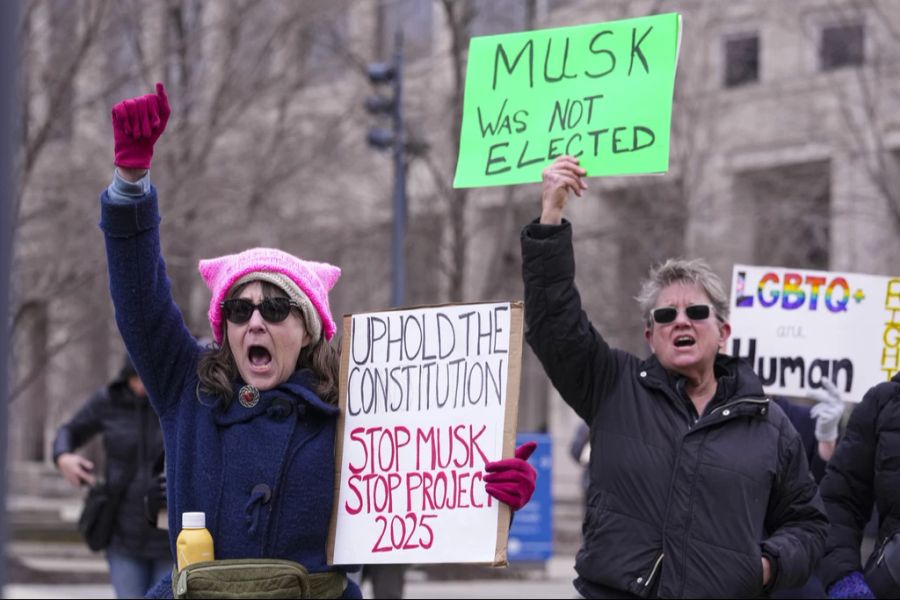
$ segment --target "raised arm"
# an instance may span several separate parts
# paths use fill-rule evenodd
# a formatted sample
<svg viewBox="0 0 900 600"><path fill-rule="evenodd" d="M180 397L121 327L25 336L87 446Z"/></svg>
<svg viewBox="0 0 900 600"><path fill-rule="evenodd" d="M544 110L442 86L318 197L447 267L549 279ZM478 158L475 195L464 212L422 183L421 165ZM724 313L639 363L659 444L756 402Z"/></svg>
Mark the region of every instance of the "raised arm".
<svg viewBox="0 0 900 600"><path fill-rule="evenodd" d="M124 100L112 108L116 173L113 183L101 196L101 229L105 232L111 294L120 331L137 370L146 386L152 403L160 415L177 400L185 378L196 369L198 345L185 326L180 312L172 299L171 286L161 254L158 225L160 221L156 190L149 182L149 170L155 144L165 130L171 111L164 87L158 82L155 93Z"/></svg>
<svg viewBox="0 0 900 600"><path fill-rule="evenodd" d="M540 360L552 382L563 398L585 421L592 422L595 386L610 382L615 369L612 351L592 325L583 311L579 293L574 283L575 271L571 224L561 217L572 192L579 196L587 187L583 177L586 173L572 156L562 156L543 172L542 212L540 220L525 226L521 236L525 298L526 339Z"/></svg>

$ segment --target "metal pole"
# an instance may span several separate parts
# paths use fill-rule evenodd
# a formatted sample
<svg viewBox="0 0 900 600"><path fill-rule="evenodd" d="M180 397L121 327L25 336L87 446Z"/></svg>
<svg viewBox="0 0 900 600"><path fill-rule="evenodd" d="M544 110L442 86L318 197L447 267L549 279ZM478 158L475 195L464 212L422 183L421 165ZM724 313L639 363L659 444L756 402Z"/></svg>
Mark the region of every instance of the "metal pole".
<svg viewBox="0 0 900 600"><path fill-rule="evenodd" d="M1 0L0 5L0 161L0 471L0 507L5 507L7 498L7 446L8 430L7 411L9 395L9 336L13 224L12 210L15 194L14 158L16 150L14 145L17 108L16 78L19 7L19 0ZM0 513L0 552L6 557L7 530L7 512L4 508ZM0 560L0 592L4 589L7 579L6 560Z"/></svg>
<svg viewBox="0 0 900 600"><path fill-rule="evenodd" d="M403 41L403 33L399 31L395 35L394 74L394 141L393 146L394 168L394 179L392 259L392 305L397 308L406 304L406 275L405 244L407 217L406 189L405 134L402 105Z"/></svg>

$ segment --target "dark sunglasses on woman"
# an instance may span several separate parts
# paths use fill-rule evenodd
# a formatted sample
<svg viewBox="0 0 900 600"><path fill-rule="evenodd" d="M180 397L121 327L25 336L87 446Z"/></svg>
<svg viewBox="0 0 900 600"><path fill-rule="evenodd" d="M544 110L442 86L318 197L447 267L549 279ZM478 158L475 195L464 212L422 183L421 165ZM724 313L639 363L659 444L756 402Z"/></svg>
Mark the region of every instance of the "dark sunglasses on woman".
<svg viewBox="0 0 900 600"><path fill-rule="evenodd" d="M684 312L689 319L695 321L700 321L709 318L712 312L712 306L705 304L695 304L685 307ZM658 324L667 324L673 322L677 317L678 309L674 307L662 307L651 310L651 315L654 322Z"/></svg>
<svg viewBox="0 0 900 600"><path fill-rule="evenodd" d="M260 304L253 304L249 299L236 298L225 300L220 304L225 318L235 324L243 324L250 320L254 310L258 309L262 318L268 322L273 323L284 321L290 313L292 308L300 308L296 302L285 297L264 298Z"/></svg>

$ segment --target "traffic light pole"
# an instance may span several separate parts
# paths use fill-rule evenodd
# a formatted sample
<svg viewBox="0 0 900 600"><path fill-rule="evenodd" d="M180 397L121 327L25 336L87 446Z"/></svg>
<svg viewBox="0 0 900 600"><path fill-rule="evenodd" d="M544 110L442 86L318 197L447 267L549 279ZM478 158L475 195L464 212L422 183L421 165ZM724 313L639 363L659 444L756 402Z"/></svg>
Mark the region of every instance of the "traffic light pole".
<svg viewBox="0 0 900 600"><path fill-rule="evenodd" d="M392 147L394 164L393 223L391 259L392 271L391 304L395 307L400 307L406 304L406 276L405 243L407 220L406 177L406 143L402 99L403 36L400 30L395 35L394 57L390 64L378 63L369 65L367 71L370 82L377 86L390 82L392 86L392 97L386 97L380 93L367 97L365 104L367 111L375 115L391 115L392 131L388 131L379 126L370 128L367 137L369 145L382 151Z"/></svg>
<svg viewBox="0 0 900 600"><path fill-rule="evenodd" d="M406 159L405 155L406 143L402 104L403 34L398 31L395 38L394 61L395 76L393 81L394 87L393 125L394 131L393 156L394 162L393 221L392 252L392 305L397 308L406 304L406 259L405 254L407 218L406 181Z"/></svg>

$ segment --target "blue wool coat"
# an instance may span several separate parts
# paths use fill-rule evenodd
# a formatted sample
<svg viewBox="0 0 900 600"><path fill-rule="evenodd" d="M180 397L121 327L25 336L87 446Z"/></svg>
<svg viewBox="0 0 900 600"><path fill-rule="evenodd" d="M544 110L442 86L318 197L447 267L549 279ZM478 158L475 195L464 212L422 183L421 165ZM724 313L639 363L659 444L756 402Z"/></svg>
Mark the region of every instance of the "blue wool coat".
<svg viewBox="0 0 900 600"><path fill-rule="evenodd" d="M130 203L113 202L106 191L101 196L101 226L106 238L110 288L119 328L129 353L147 389L163 431L167 463L170 544L175 556L175 540L181 528L181 514L190 511L205 511L207 527L214 539L216 559L270 557L296 561L315 573L339 568L326 565L326 545L334 492L334 439L338 408L323 402L311 389L312 377L308 371L298 371L284 384L260 394L259 403L248 409L236 399L243 382L235 381L233 402L223 411L216 399L200 393L197 367L202 348L190 334L174 301L160 248L157 190L151 186L148 193ZM361 597L358 586L350 580L344 597ZM156 592L165 592L166 580L157 586Z"/></svg>

